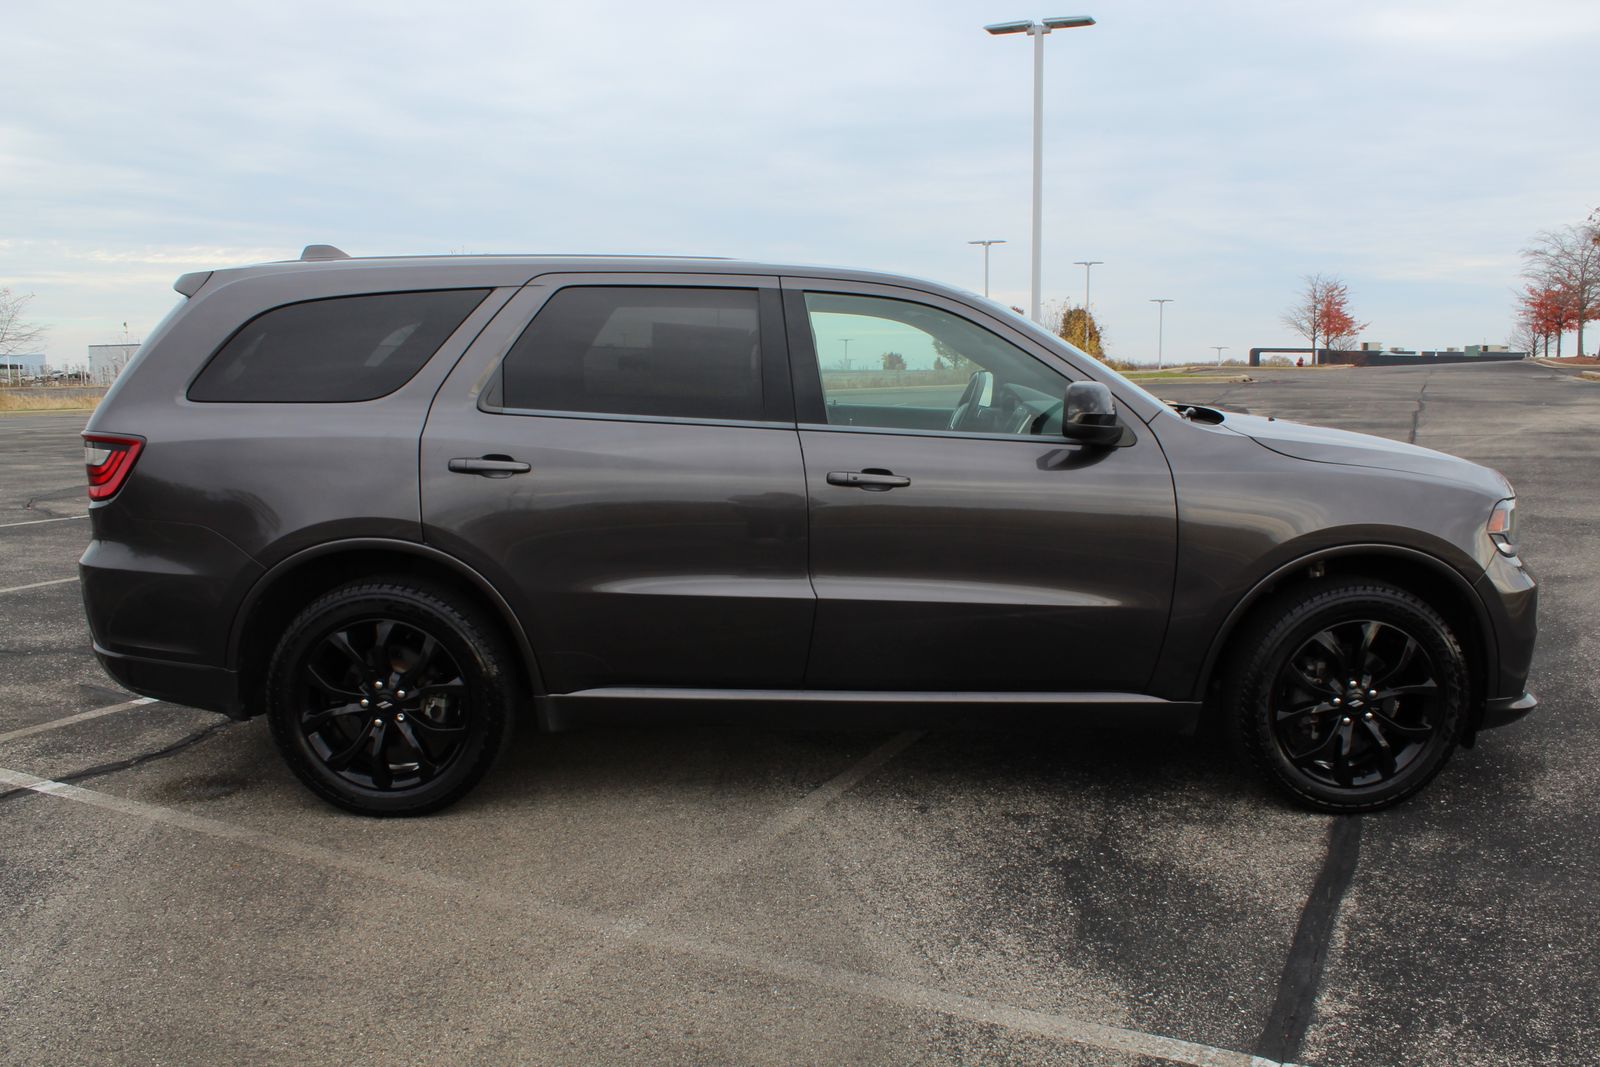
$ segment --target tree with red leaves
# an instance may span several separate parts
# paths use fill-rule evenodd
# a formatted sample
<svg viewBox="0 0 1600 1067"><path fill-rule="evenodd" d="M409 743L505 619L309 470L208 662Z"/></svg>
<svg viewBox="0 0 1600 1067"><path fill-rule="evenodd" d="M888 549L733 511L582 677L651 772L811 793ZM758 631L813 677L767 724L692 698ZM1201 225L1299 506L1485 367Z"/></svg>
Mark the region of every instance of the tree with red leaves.
<svg viewBox="0 0 1600 1067"><path fill-rule="evenodd" d="M1314 359L1319 348L1336 348L1354 343L1356 338L1369 324L1355 320L1349 309L1349 288L1339 277L1316 274L1304 277L1305 286L1296 303L1283 314L1282 322L1310 342Z"/></svg>
<svg viewBox="0 0 1600 1067"><path fill-rule="evenodd" d="M1529 285L1520 299L1519 322L1534 347L1542 346L1544 355L1548 356L1551 339L1555 339L1559 359L1562 335L1575 324L1575 316L1570 298L1558 288L1549 286Z"/></svg>
<svg viewBox="0 0 1600 1067"><path fill-rule="evenodd" d="M1553 293L1565 309L1566 316L1557 334L1558 356L1560 349L1560 334L1575 328L1577 335L1577 356L1584 357L1584 326L1586 322L1600 320L1600 224L1592 214L1588 223L1540 233L1532 246L1523 252L1527 267L1524 275L1539 289Z"/></svg>

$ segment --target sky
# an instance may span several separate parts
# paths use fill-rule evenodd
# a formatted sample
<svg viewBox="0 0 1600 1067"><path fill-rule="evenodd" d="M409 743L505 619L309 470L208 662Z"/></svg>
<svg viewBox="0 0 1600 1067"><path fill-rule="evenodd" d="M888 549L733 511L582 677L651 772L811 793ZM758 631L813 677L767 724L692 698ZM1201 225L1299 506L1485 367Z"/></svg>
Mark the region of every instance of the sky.
<svg viewBox="0 0 1600 1067"><path fill-rule="evenodd" d="M44 351L57 366L82 362L86 345L143 337L178 299L169 286L184 271L295 257L306 243L332 243L355 255L473 252L685 253L879 269L982 289L981 238L1006 239L992 251L992 295L1025 308L1029 297L1032 41L984 34L986 22L1089 13L1097 26L1051 34L1045 42L1043 302L1083 301L1083 259L1095 259L1091 299L1111 357L1155 361L1158 297L1168 298L1161 349L1168 362L1243 357L1250 347L1298 343L1279 320L1308 272L1343 276L1366 340L1420 349L1506 341L1525 248L1539 230L1580 222L1600 205L1600 124L1594 122L1600 6L1592 0L1499 1L1071 0L1080 6L1029 8L1014 1L889 3L473 3L115 3L23 4L8 13L0 88L0 287L35 295L28 315L48 328Z"/></svg>

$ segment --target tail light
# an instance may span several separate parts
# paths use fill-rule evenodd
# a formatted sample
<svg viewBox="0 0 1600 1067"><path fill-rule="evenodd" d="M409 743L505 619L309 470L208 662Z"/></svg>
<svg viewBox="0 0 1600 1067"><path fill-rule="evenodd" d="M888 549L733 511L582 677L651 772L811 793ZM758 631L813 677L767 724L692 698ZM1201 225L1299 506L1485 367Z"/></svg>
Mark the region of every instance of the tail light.
<svg viewBox="0 0 1600 1067"><path fill-rule="evenodd" d="M126 480L144 444L144 439L132 436L83 432L88 483L88 494L91 501L101 501L109 499L117 493Z"/></svg>

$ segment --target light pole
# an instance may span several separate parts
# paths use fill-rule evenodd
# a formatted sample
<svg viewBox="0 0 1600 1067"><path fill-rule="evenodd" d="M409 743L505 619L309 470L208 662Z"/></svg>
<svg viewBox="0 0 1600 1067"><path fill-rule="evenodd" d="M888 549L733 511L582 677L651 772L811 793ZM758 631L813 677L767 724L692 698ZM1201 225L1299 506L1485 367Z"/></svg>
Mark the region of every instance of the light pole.
<svg viewBox="0 0 1600 1067"><path fill-rule="evenodd" d="M1020 20L988 25L983 28L993 36L1024 33L1034 38L1033 180L1032 199L1032 232L1030 316L1036 323L1040 321L1041 266L1042 163L1043 53L1044 36L1057 29L1081 28L1095 25L1095 20L1088 16L1047 18L1042 20Z"/></svg>
<svg viewBox="0 0 1600 1067"><path fill-rule="evenodd" d="M850 362L848 352L848 347L850 342L854 338L842 338L843 348L842 369L846 371L850 371Z"/></svg>
<svg viewBox="0 0 1600 1067"><path fill-rule="evenodd" d="M1088 340L1087 333L1089 325L1090 289L1090 273L1093 265L1101 265L1104 261L1074 261L1075 265L1083 265L1085 269L1085 287L1084 314L1082 334L1082 342L1084 350L1088 351Z"/></svg>
<svg viewBox="0 0 1600 1067"><path fill-rule="evenodd" d="M969 240L969 244L983 246L984 264L984 285L983 294L985 298L989 298L989 283L990 275L989 270L990 246L1008 242L1004 239Z"/></svg>
<svg viewBox="0 0 1600 1067"><path fill-rule="evenodd" d="M1217 352L1217 364L1220 368L1222 364L1222 357L1221 353L1230 346L1209 346Z"/></svg>
<svg viewBox="0 0 1600 1067"><path fill-rule="evenodd" d="M1163 359L1164 317L1164 304L1172 301L1173 298L1151 298L1151 302L1158 302L1158 370L1162 369Z"/></svg>

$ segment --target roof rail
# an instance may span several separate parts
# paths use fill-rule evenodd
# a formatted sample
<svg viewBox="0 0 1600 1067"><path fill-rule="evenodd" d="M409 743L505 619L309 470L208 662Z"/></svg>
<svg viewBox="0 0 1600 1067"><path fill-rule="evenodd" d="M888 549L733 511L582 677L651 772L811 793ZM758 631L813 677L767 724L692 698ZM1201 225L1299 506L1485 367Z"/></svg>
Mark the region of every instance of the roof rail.
<svg viewBox="0 0 1600 1067"><path fill-rule="evenodd" d="M324 244L312 244L305 247L300 257L300 261L319 261L347 259L351 258L348 253L332 245Z"/></svg>

